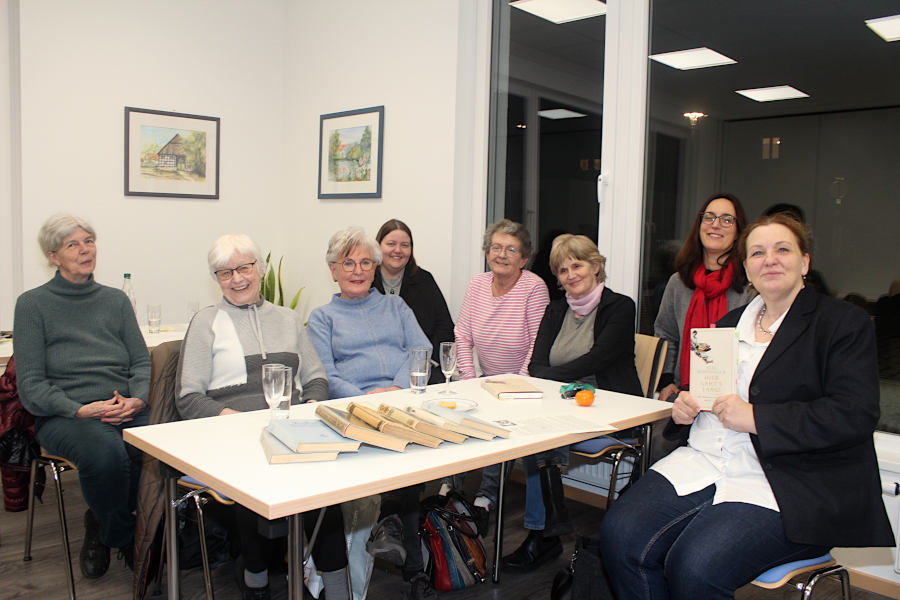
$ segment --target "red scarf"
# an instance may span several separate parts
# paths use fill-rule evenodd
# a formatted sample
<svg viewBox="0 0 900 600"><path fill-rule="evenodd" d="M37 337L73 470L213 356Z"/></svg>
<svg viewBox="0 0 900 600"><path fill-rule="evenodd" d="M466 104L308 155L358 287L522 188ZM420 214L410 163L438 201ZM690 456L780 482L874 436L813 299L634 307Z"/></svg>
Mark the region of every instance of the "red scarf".
<svg viewBox="0 0 900 600"><path fill-rule="evenodd" d="M686 315L684 328L680 351L680 376L682 389L689 389L690 380L690 329L695 328L706 328L711 326L728 312L726 292L733 282L734 270L733 262L729 262L724 268L707 274L705 264L698 265L693 277L695 288Z"/></svg>

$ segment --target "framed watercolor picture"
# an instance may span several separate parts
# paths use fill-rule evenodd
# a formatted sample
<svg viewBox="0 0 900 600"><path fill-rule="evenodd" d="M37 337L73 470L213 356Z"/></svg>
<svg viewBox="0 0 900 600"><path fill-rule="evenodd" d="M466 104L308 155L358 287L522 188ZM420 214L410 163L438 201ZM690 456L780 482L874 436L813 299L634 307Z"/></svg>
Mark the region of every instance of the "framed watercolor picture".
<svg viewBox="0 0 900 600"><path fill-rule="evenodd" d="M382 187L383 141L384 106L373 107L322 115L320 119L320 138L318 199L338 198L380 198Z"/></svg>
<svg viewBox="0 0 900 600"><path fill-rule="evenodd" d="M219 199L219 168L220 118L127 107L125 107L125 174L124 179L125 195L215 199Z"/></svg>

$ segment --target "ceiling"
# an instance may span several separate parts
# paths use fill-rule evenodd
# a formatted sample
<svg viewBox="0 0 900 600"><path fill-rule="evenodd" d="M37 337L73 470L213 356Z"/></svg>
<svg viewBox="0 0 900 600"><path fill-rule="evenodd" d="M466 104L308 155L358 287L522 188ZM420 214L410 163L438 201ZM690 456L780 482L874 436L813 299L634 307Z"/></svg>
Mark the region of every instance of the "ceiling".
<svg viewBox="0 0 900 600"><path fill-rule="evenodd" d="M900 13L900 0L654 0L651 4L651 54L705 46L736 60L738 64L683 71L650 61L650 100L653 117L678 122L683 112L700 111L715 119L730 120L825 112L900 105L900 42L886 43L865 25L864 20ZM532 73L516 73L513 65L544 65L550 70L564 69L581 77L602 79L606 16L557 25L516 9L510 9L510 55L523 60L510 62L510 76L546 88L554 85L535 80L535 74L548 71L536 68ZM736 94L734 90L787 84L809 94L810 98L760 103ZM558 90L571 96L574 90ZM592 105L600 99L589 98Z"/></svg>

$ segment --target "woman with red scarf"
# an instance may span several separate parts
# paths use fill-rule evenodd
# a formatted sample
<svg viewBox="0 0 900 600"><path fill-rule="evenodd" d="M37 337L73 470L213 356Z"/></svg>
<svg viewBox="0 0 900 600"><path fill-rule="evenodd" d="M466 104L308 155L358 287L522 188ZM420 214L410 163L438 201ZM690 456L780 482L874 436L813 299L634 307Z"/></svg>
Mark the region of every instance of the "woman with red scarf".
<svg viewBox="0 0 900 600"><path fill-rule="evenodd" d="M691 328L709 327L731 310L745 303L746 276L738 261L736 243L747 223L745 212L738 199L730 194L713 194L702 206L694 220L689 233L675 260L676 271L670 278L665 289L654 327L654 335L668 341L668 349L659 386L661 400L673 400L680 390L689 388L689 334Z"/></svg>

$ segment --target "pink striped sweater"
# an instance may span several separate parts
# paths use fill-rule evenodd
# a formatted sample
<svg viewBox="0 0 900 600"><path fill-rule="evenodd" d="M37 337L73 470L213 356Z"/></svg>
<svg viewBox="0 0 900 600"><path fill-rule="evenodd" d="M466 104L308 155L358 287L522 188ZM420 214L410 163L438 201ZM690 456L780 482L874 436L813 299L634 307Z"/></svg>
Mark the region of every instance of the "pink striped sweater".
<svg viewBox="0 0 900 600"><path fill-rule="evenodd" d="M505 373L518 373L526 375L539 325L549 300L548 291L542 279L525 269L511 291L500 297L493 297L492 292L493 273L488 272L475 275L468 286L455 330L460 378L466 379L476 377L476 371L473 358L473 347L477 353L479 365L483 375L495 375Z"/></svg>

